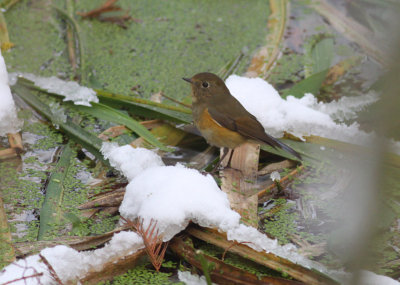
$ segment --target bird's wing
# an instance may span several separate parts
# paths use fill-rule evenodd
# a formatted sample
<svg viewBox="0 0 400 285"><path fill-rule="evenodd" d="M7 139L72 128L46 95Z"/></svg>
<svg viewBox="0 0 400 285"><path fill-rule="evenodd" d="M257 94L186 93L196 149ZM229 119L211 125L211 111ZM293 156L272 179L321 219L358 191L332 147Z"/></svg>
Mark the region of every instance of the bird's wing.
<svg viewBox="0 0 400 285"><path fill-rule="evenodd" d="M232 96L228 98L229 102L215 102L208 111L212 118L222 126L231 130L237 132L246 137L263 142L275 148L280 148L292 154L301 160L301 155L290 147L269 135L265 132L264 128L258 120L244 108L238 100Z"/></svg>

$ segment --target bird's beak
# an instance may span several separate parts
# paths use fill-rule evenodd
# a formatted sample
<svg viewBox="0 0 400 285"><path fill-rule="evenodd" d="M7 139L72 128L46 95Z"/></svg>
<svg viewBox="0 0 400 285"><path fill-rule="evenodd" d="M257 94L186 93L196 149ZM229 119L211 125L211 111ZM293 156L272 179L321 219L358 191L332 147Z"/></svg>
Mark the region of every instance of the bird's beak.
<svg viewBox="0 0 400 285"><path fill-rule="evenodd" d="M192 82L191 78L181 78L184 80L190 83L192 83Z"/></svg>

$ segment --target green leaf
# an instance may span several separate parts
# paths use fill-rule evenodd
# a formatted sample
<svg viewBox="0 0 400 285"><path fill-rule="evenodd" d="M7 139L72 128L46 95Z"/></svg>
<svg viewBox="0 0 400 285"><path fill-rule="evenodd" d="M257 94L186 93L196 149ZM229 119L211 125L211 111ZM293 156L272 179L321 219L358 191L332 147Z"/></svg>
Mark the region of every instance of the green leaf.
<svg viewBox="0 0 400 285"><path fill-rule="evenodd" d="M102 90L95 90L101 103L117 108L124 108L136 115L154 119L163 119L179 123L185 123L187 124L192 122L192 117L190 109L159 103L144 99L124 95L116 94ZM32 81L19 76L18 83L31 89L40 91L53 96L63 97L61 95L50 92L37 86Z"/></svg>
<svg viewBox="0 0 400 285"><path fill-rule="evenodd" d="M112 122L118 124L124 125L131 130L137 134L142 137L148 142L164 151L170 151L170 149L166 147L150 132L143 126L138 122L127 115L121 112L103 104L97 103L91 103L92 107L83 106L79 105L75 105L71 104L71 107L96 117L100 119Z"/></svg>
<svg viewBox="0 0 400 285"><path fill-rule="evenodd" d="M183 123L187 124L192 122L192 118L191 114L181 112L173 110L163 108L159 106L149 105L142 103L138 103L126 100L123 100L112 98L103 97L99 96L100 102L109 106L116 108L123 108L135 115L141 116L146 118L159 119L166 120L178 123Z"/></svg>
<svg viewBox="0 0 400 285"><path fill-rule="evenodd" d="M307 41L304 48L305 65L304 68L306 78L314 74L322 71L329 68L331 65L334 54L333 45L333 40L330 35L324 34L317 34L310 37Z"/></svg>
<svg viewBox="0 0 400 285"><path fill-rule="evenodd" d="M73 123L71 120L67 119L65 122L61 121L57 121L57 123L62 131L63 131L72 139L76 142L80 144L99 159L105 162L103 155L99 152L102 144L102 140L82 128L77 124ZM52 121L54 115L52 113L48 105L41 101L31 90L20 83L20 79L18 79L17 83L11 87L12 91L24 100L28 104L49 120Z"/></svg>
<svg viewBox="0 0 400 285"><path fill-rule="evenodd" d="M58 162L49 179L49 183L47 184L46 191L45 199L41 208L40 213L40 220L39 229L38 240L43 240L49 234L53 227L52 224L59 223L63 215L61 205L62 207L62 203L64 188L64 181L71 163L71 159L73 158L73 152L70 146L66 145L61 154Z"/></svg>
<svg viewBox="0 0 400 285"><path fill-rule="evenodd" d="M333 49L334 45L333 44L333 39L331 38L326 38L321 41L316 45L312 51L312 56L314 64L313 65L313 73L317 73L329 68L331 65L334 54Z"/></svg>
<svg viewBox="0 0 400 285"><path fill-rule="evenodd" d="M329 70L330 69L326 69L318 73L312 75L298 82L293 86L290 88L283 91L281 97L285 98L289 95L291 95L297 98L301 98L306 93L311 93L315 95L318 94L321 87L324 81Z"/></svg>
<svg viewBox="0 0 400 285"><path fill-rule="evenodd" d="M172 110L188 114L192 114L190 109L185 107L175 106L165 104L156 102L149 100L125 95L112 93L107 91L101 90L95 90L97 94L98 97L112 98L118 100L127 101L137 103L154 106L170 110Z"/></svg>

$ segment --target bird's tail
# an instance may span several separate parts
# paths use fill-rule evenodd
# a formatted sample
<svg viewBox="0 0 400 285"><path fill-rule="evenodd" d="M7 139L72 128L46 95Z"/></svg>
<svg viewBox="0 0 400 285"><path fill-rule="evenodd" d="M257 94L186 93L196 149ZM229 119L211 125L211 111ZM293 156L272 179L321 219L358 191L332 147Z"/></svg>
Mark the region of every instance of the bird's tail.
<svg viewBox="0 0 400 285"><path fill-rule="evenodd" d="M296 151L287 145L275 138L267 134L264 134L268 136L268 140L265 140L265 143L266 142L274 148L278 147L278 148L282 149L298 158L300 160L302 160L302 156Z"/></svg>
<svg viewBox="0 0 400 285"><path fill-rule="evenodd" d="M302 156L296 151L287 145L278 140L277 141L278 143L280 148L284 150L298 158L300 160L302 160Z"/></svg>

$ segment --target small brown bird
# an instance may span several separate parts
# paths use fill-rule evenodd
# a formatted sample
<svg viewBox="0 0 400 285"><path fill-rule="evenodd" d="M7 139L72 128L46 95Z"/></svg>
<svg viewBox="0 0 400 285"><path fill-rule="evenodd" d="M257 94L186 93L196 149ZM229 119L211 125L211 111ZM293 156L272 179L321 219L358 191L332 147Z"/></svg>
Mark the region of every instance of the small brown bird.
<svg viewBox="0 0 400 285"><path fill-rule="evenodd" d="M204 72L197 74L191 78L182 78L191 84L192 90L192 109L194 122L197 128L208 143L215 146L224 148L220 162L224 159L228 152L228 148L233 149L247 141L252 140L270 145L274 148L280 148L295 156L301 160L301 155L290 147L271 136L266 133L263 127L256 117L249 113L237 99L231 95L223 80L216 75L211 73ZM233 150L227 164L230 165L230 161L232 157Z"/></svg>

